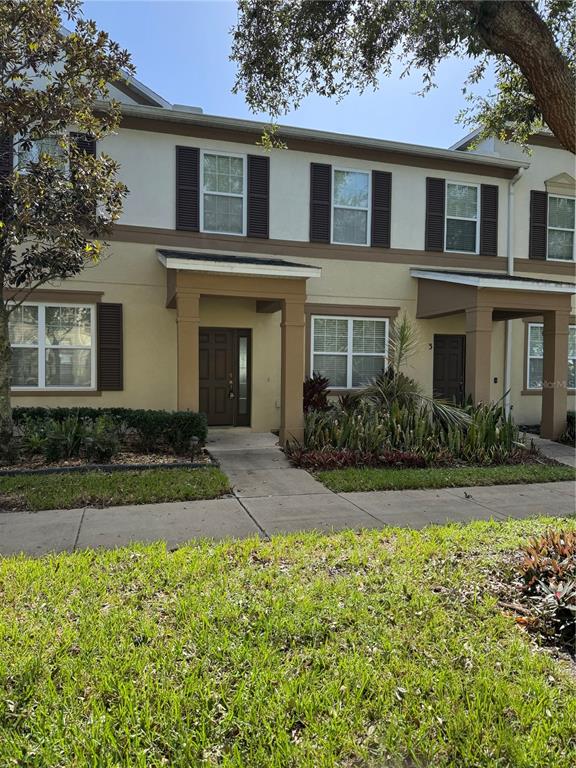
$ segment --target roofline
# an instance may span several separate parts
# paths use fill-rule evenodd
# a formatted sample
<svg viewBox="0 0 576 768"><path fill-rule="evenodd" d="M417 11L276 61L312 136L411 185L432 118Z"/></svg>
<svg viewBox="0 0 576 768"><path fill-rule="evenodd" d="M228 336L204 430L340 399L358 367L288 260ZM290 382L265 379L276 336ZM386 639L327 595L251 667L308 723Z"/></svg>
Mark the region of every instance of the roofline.
<svg viewBox="0 0 576 768"><path fill-rule="evenodd" d="M453 150L393 141L284 125L279 125L278 129L282 138L305 139L333 143L337 145L349 145L425 158L433 158L507 169L529 168L530 163L474 153L464 153ZM242 130L259 135L270 125L266 122L183 111L176 109L159 109L154 107L121 104L122 115L148 120L160 120L177 123L207 127Z"/></svg>
<svg viewBox="0 0 576 768"><path fill-rule="evenodd" d="M488 276L482 277L475 275L464 275L447 272L424 270L412 268L410 272L411 277L436 281L453 283L481 288L495 288L521 291L572 294L576 293L576 285L551 281L531 280L518 280L511 276L509 279L496 278Z"/></svg>
<svg viewBox="0 0 576 768"><path fill-rule="evenodd" d="M166 269L171 269L222 274L246 275L264 277L304 278L321 277L321 267L313 267L296 263L292 265L287 264L283 266L267 264L264 260L262 264L222 262L197 260L167 256L157 250L157 258Z"/></svg>

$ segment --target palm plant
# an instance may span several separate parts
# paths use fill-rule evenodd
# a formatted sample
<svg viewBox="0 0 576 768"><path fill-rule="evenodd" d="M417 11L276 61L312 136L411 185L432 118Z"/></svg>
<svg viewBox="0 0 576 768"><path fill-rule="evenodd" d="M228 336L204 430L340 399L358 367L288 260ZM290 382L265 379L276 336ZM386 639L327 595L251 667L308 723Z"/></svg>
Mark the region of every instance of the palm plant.
<svg viewBox="0 0 576 768"><path fill-rule="evenodd" d="M461 425L469 423L470 417L465 411L445 401L435 399L424 394L419 384L412 378L400 370L415 353L420 343L417 330L404 312L394 323L391 330L389 344L392 362L384 372L372 380L363 393L364 398L377 408L390 412L392 405L419 411L421 416L430 420L436 420L445 425Z"/></svg>

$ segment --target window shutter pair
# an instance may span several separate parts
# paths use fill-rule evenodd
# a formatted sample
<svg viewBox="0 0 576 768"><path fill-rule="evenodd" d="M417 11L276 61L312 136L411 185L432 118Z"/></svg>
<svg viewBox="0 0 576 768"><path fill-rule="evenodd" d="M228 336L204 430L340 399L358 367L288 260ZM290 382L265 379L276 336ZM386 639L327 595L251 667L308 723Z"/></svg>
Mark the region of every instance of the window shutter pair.
<svg viewBox="0 0 576 768"><path fill-rule="evenodd" d="M532 190L530 194L530 216L529 239L529 258L537 260L546 260L547 254L547 237L548 197L547 192L543 191Z"/></svg>
<svg viewBox="0 0 576 768"><path fill-rule="evenodd" d="M197 148L176 146L176 229L199 232L200 228L200 150ZM270 184L269 157L248 155L247 160L247 237L269 238L269 188Z"/></svg>
<svg viewBox="0 0 576 768"><path fill-rule="evenodd" d="M444 251L446 179L429 177L426 180L425 250L440 252ZM482 184L480 188L480 255L489 256L497 256L498 240L498 186Z"/></svg>
<svg viewBox="0 0 576 768"><path fill-rule="evenodd" d="M328 164L310 163L310 228L309 237L311 242L330 243L331 239L332 185L332 167ZM371 223L370 246L390 248L392 175L388 172L373 170L372 177Z"/></svg>
<svg viewBox="0 0 576 768"><path fill-rule="evenodd" d="M123 305L116 303L100 303L96 305L97 315L97 388L101 391L118 391L123 389Z"/></svg>

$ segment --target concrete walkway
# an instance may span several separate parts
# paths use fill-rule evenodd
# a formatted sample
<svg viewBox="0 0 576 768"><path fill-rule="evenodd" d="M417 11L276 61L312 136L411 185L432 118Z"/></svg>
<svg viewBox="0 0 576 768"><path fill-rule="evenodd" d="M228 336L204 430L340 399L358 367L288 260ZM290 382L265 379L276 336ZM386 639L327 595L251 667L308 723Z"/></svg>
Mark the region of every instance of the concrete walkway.
<svg viewBox="0 0 576 768"><path fill-rule="evenodd" d="M431 524L528 517L540 515L567 516L575 514L575 483L567 482L444 489L333 494L305 471L292 468L279 448L273 435L260 435L241 430L214 430L207 447L230 478L234 497L206 501L35 512L0 513L0 554L6 555L23 552L33 555L98 547L112 548L139 541L165 540L171 549L195 538L241 538L254 536L267 537L280 533L310 530L333 531L347 529L381 528L390 525L418 528Z"/></svg>
<svg viewBox="0 0 576 768"><path fill-rule="evenodd" d="M556 442L551 440L545 439L535 435L530 435L530 437L536 447L546 456L554 460L572 467L576 467L576 451L575 447Z"/></svg>

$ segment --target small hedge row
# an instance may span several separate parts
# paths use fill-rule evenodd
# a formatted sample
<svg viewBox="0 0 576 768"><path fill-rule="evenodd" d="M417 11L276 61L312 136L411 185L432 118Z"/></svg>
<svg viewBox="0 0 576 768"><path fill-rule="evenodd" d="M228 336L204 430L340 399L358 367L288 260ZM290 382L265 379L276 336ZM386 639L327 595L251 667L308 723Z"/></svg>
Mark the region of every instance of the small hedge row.
<svg viewBox="0 0 576 768"><path fill-rule="evenodd" d="M56 407L52 408L36 407L16 407L13 411L13 418L16 425L20 426L34 422L44 422L48 420L63 422L72 416L82 420L96 421L100 416L106 416L113 421L120 432L135 434L139 449L149 452L157 450L164 446L170 448L177 454L186 453L190 447L191 439L196 438L201 444L205 442L207 435L207 420L205 414L187 411L173 411L118 408L98 408L84 407L74 408Z"/></svg>

